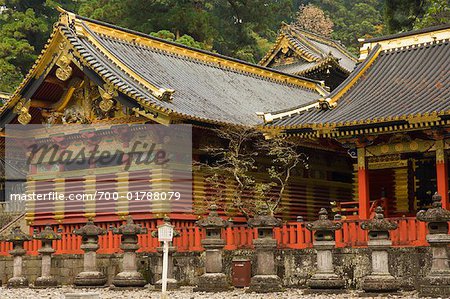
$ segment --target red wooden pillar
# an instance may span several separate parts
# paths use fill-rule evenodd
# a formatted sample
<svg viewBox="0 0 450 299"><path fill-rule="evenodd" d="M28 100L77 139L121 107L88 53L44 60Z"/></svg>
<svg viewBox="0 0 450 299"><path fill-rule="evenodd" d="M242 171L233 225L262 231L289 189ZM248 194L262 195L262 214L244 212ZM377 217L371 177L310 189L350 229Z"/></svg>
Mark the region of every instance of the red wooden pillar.
<svg viewBox="0 0 450 299"><path fill-rule="evenodd" d="M437 191L442 197L442 207L445 209L449 209L448 190L448 176L447 161L445 153L444 145L444 141L445 140L441 139L436 141L435 145L436 149L436 161L437 187Z"/></svg>
<svg viewBox="0 0 450 299"><path fill-rule="evenodd" d="M369 181L368 165L366 164L365 150L364 146L357 149L358 169L358 187L359 209L359 219L368 219L369 217L370 202Z"/></svg>

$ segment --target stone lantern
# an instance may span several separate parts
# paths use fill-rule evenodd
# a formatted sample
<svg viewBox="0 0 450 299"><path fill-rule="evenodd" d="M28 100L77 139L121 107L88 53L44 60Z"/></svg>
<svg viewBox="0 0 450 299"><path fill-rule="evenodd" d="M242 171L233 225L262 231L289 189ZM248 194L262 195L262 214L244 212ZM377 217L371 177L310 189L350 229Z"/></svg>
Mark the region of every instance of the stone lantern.
<svg viewBox="0 0 450 299"><path fill-rule="evenodd" d="M392 245L392 241L390 240L389 231L397 229L398 225L396 223L388 221L384 219L383 208L379 205L375 210L375 215L374 219L362 223L361 228L368 231L369 238L368 245L372 250L372 273L369 275L363 278L361 286L364 291L369 292L394 292L398 290L399 285L397 281L389 272L389 267L388 248Z"/></svg>
<svg viewBox="0 0 450 299"><path fill-rule="evenodd" d="M217 212L217 206L213 204L210 207L210 211L209 216L200 220L195 223L206 230L206 238L202 240L202 244L206 251L205 268L205 274L199 277L198 287L194 290L197 291L218 292L225 291L230 289L230 285L226 276L223 272L222 257L224 245L225 247L225 242L221 237L222 229L227 227L230 223L227 221L222 219Z"/></svg>
<svg viewBox="0 0 450 299"><path fill-rule="evenodd" d="M131 216L127 216L127 223L117 228L112 228L113 234L122 234L120 248L124 251L123 260L123 271L117 274L112 282L115 287L143 287L146 283L146 282L142 274L137 271L136 250L139 250L138 239L138 234L147 234L147 229L135 224Z"/></svg>
<svg viewBox="0 0 450 299"><path fill-rule="evenodd" d="M19 226L13 228L12 232L3 240L13 244L13 249L9 252L13 257L13 277L8 280L7 285L9 287L16 288L23 287L27 287L29 283L27 279L23 274L23 259L22 257L26 254L26 250L24 248L24 242L29 241L33 238L31 236L22 232Z"/></svg>
<svg viewBox="0 0 450 299"><path fill-rule="evenodd" d="M167 290L173 290L179 288L178 282L174 277L173 271L174 265L173 253L177 252L176 251L176 247L173 246L172 242L169 242L168 261L167 284ZM163 245L159 246L156 251L161 254L160 258L158 261L158 268L163 269ZM162 278L155 282L155 289L162 289ZM170 219L167 215L163 218L164 224L171 225ZM173 237L177 237L181 234L175 230L173 232ZM158 237L158 230L151 233L153 237Z"/></svg>
<svg viewBox="0 0 450 299"><path fill-rule="evenodd" d="M107 279L105 275L97 270L96 256L96 252L99 248L98 241L99 236L107 234L105 230L95 225L91 218L86 222L86 225L79 229L75 229L73 233L82 237L82 242L81 249L85 252L84 257L84 266L83 271L76 276L74 281L74 285L78 286L91 287L97 287L102 286L106 283Z"/></svg>
<svg viewBox="0 0 450 299"><path fill-rule="evenodd" d="M334 222L328 219L328 211L323 207L319 212L319 219L306 225L306 228L311 231L315 231L313 245L317 252L317 272L308 280L307 285L312 289L339 289L345 287L345 281L334 272L333 263L333 256L332 251L335 246L335 231L342 228L342 223L338 222Z"/></svg>
<svg viewBox="0 0 450 299"><path fill-rule="evenodd" d="M450 211L442 208L441 196L439 194L435 193L432 198L432 207L426 211L419 211L416 218L420 221L427 222L429 233L426 238L431 247L432 253L432 260L431 271L423 280L420 285L419 293L421 296L440 297L450 297L450 270L447 252L447 248L450 243L450 236L448 233L448 221L450 221Z"/></svg>
<svg viewBox="0 0 450 299"><path fill-rule="evenodd" d="M257 292L261 293L274 292L282 291L282 285L281 280L277 273L275 262L274 253L277 247L277 240L273 238L273 227L280 227L282 224L281 220L274 217L275 216L270 215L268 209L263 209L253 218L248 221L248 226L257 228L258 238L253 240L253 244L256 250L257 258L257 264L256 275L251 278L250 286L247 292Z"/></svg>
<svg viewBox="0 0 450 299"><path fill-rule="evenodd" d="M52 247L52 242L61 239L61 235L54 232L51 226L48 225L39 233L35 231L33 238L37 240L41 240L42 244L41 248L37 251L42 255L42 269L41 276L37 278L34 284L35 287L52 287L57 286L57 282L55 278L51 274L51 256L55 251Z"/></svg>

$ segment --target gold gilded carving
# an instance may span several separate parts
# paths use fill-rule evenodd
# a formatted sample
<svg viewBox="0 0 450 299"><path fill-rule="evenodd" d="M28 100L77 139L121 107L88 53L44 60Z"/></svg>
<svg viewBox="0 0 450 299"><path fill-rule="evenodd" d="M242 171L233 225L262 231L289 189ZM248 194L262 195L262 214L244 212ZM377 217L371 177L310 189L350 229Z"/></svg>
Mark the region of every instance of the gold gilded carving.
<svg viewBox="0 0 450 299"><path fill-rule="evenodd" d="M155 96L159 99L163 101L170 102L173 100L173 93L176 92L172 89L168 89L160 88L159 90L154 92Z"/></svg>
<svg viewBox="0 0 450 299"><path fill-rule="evenodd" d="M110 99L107 100L103 99L102 99L99 104L99 108L104 112L108 112L109 111L113 108L114 104L114 101Z"/></svg>
<svg viewBox="0 0 450 299"><path fill-rule="evenodd" d="M386 169L397 168L406 167L408 164L408 160L399 160L395 161L383 161L375 162L371 163L371 162L368 163L369 169L373 170L376 169Z"/></svg>
<svg viewBox="0 0 450 299"><path fill-rule="evenodd" d="M412 141L410 144L410 149L414 151L417 151L419 148L419 143L416 141Z"/></svg>
<svg viewBox="0 0 450 299"><path fill-rule="evenodd" d="M437 139L435 143L436 155L436 163L443 163L445 160L444 140L442 139L438 140Z"/></svg>
<svg viewBox="0 0 450 299"><path fill-rule="evenodd" d="M113 108L115 103L113 100L113 98L118 96L118 93L114 85L106 83L107 84L104 84L103 88L99 86L98 88L100 95L102 99L98 104L99 108L104 112L108 112Z"/></svg>
<svg viewBox="0 0 450 299"><path fill-rule="evenodd" d="M56 71L56 77L61 80L64 81L68 80L72 74L73 70L71 66L70 65L72 57L72 55L68 53L64 54L63 53L55 64L59 67Z"/></svg>
<svg viewBox="0 0 450 299"><path fill-rule="evenodd" d="M75 107L70 107L72 108L69 108L64 111L64 115L61 117L62 123L67 124L86 124L90 123L90 122L82 112L77 110Z"/></svg>
<svg viewBox="0 0 450 299"><path fill-rule="evenodd" d="M98 86L97 90L98 96L91 88L90 92L92 101L92 109L93 117L99 119L107 119L115 117L115 113L119 108L117 102L114 98L118 96L118 92L114 85L110 84L104 84L103 87Z"/></svg>
<svg viewBox="0 0 450 299"><path fill-rule="evenodd" d="M18 120L20 124L24 125L28 124L31 120L32 118L30 112L29 114L30 101L26 102L24 101L26 100L20 100L15 106L13 111L18 114Z"/></svg>
<svg viewBox="0 0 450 299"><path fill-rule="evenodd" d="M63 115L63 113L54 111L52 112L48 112L44 111L43 110L42 115L45 121L43 122L46 124L51 125L56 124L60 124L62 123L61 118Z"/></svg>
<svg viewBox="0 0 450 299"><path fill-rule="evenodd" d="M358 148L357 151L358 169L365 169L366 167L366 161L365 152L365 148Z"/></svg>
<svg viewBox="0 0 450 299"><path fill-rule="evenodd" d="M431 150L435 141L429 140L416 139L411 141L404 141L396 143L381 144L369 146L368 145L367 150L370 155L377 156L389 154L401 153L416 152L427 152Z"/></svg>
<svg viewBox="0 0 450 299"><path fill-rule="evenodd" d="M22 125L28 124L31 120L32 117L31 116L27 107L22 107L22 108L19 115L18 120Z"/></svg>
<svg viewBox="0 0 450 299"><path fill-rule="evenodd" d="M398 143L394 145L395 151L400 152L404 149L404 144L402 143Z"/></svg>

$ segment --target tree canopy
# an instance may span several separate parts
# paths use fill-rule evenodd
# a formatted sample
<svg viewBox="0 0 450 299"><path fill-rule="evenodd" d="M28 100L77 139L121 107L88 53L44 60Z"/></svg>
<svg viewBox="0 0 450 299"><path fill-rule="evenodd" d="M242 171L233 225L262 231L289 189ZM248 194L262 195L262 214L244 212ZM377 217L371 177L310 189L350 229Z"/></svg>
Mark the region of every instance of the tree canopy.
<svg viewBox="0 0 450 299"><path fill-rule="evenodd" d="M449 18L449 5L447 0L262 0L69 0L0 0L0 91L12 92L20 82L29 69L48 38L53 25L58 16L56 5L84 16L171 40L193 47L205 49L252 62L257 62L264 55L276 38L277 32L282 21L289 23L294 21L299 7L310 7L314 5L314 13L322 18L328 29L322 32L341 42L356 54L359 46L357 39L361 37L371 37L445 23ZM305 28L318 31L323 29Z"/></svg>

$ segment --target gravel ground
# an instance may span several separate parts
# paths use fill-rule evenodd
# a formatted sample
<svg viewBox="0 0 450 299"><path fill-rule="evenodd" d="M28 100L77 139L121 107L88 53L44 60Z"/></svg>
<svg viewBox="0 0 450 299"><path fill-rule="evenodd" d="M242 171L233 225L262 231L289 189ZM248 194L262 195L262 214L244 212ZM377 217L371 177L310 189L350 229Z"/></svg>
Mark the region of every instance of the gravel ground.
<svg viewBox="0 0 450 299"><path fill-rule="evenodd" d="M90 292L99 293L101 299L128 299L161 298L161 293L150 290L110 290L109 288L97 289L74 289L70 287L61 287L63 288L45 289L32 289L28 288L20 289L14 289L0 288L0 299L13 299L17 298L24 299L65 299L65 293L77 293ZM327 299L334 298L338 299L359 298L358 293L354 291L342 294L313 294L305 295L303 290L297 289L287 289L285 292L264 294L246 294L244 289L237 289L229 292L217 293L201 293L193 292L191 287L184 287L177 291L172 291L168 293L168 298L179 299L218 299L233 298L264 299L284 299L288 298L303 299ZM400 299L418 298L416 292L404 293L400 296L388 296L366 297L364 298L396 298Z"/></svg>

